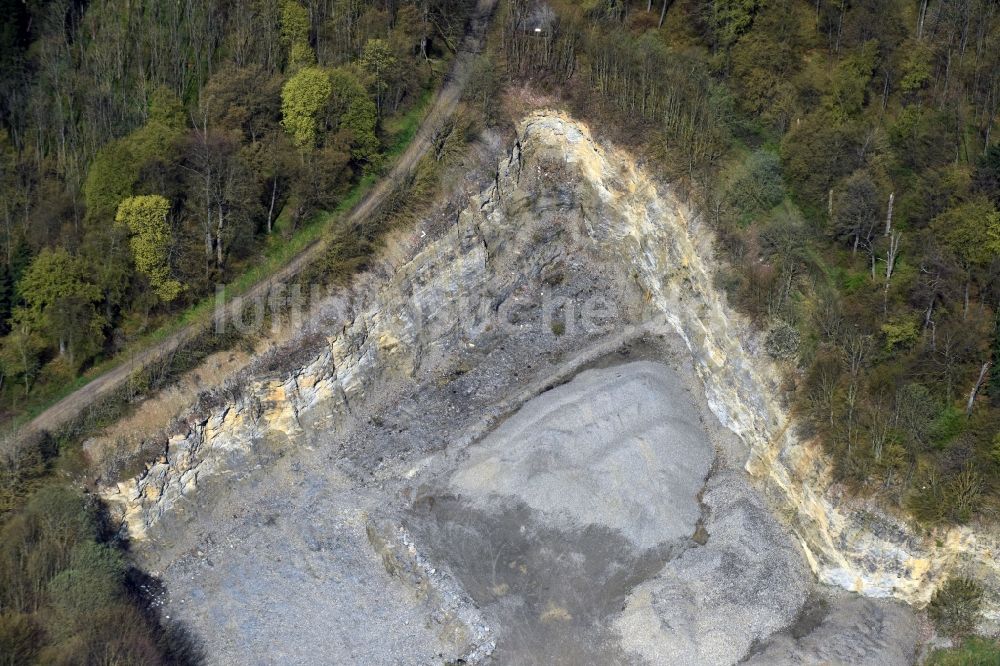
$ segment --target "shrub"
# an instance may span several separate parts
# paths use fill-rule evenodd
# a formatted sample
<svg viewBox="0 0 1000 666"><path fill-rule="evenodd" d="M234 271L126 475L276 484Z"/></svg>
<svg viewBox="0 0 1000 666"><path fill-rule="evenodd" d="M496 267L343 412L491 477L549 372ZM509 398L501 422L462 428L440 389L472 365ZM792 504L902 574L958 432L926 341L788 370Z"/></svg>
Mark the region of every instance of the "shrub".
<svg viewBox="0 0 1000 666"><path fill-rule="evenodd" d="M954 637L968 636L974 630L979 620L983 593L981 587L973 580L963 577L950 579L935 592L927 609L928 615L940 633Z"/></svg>
<svg viewBox="0 0 1000 666"><path fill-rule="evenodd" d="M910 319L891 321L886 323L881 326L881 330L885 337L885 348L887 352L892 352L895 348L900 347L906 348L913 344L919 337L919 331L916 322Z"/></svg>
<svg viewBox="0 0 1000 666"><path fill-rule="evenodd" d="M758 215L779 204L785 196L785 186L781 173L780 159L775 153L764 150L757 150L750 155L734 169L727 182L727 203L737 216L739 224L744 226L750 222Z"/></svg>
<svg viewBox="0 0 1000 666"><path fill-rule="evenodd" d="M969 521L981 506L984 489L983 479L974 469L967 467L956 474L945 478L934 472L929 473L916 483L907 501L907 506L917 520L931 525L943 523L964 523Z"/></svg>
<svg viewBox="0 0 1000 666"><path fill-rule="evenodd" d="M0 609L0 665L31 663L58 664L121 664L198 663L197 649L181 631L169 635L156 626L153 616L145 611L142 600L125 578L128 568L122 553L101 541L101 519L92 502L66 486L52 484L39 489L0 529Z"/></svg>
<svg viewBox="0 0 1000 666"><path fill-rule="evenodd" d="M769 355L777 359L794 359L797 355L800 343L800 337L796 328L785 321L777 321L768 331L765 340L765 347Z"/></svg>
<svg viewBox="0 0 1000 666"><path fill-rule="evenodd" d="M126 569L120 553L104 545L89 541L81 544L74 549L70 567L57 574L48 584L48 599L53 611L50 634L57 636L85 629L94 613L112 604L120 593Z"/></svg>
<svg viewBox="0 0 1000 666"><path fill-rule="evenodd" d="M936 445L941 446L953 439L964 431L967 424L967 420L962 411L952 406L948 406L938 414L931 427L930 435L932 442Z"/></svg>

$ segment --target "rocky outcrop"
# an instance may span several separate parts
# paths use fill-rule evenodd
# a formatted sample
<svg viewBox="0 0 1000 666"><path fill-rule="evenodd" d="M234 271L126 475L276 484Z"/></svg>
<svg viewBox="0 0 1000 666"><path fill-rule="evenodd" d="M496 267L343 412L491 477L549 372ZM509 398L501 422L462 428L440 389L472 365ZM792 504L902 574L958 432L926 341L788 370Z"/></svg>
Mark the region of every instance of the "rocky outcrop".
<svg viewBox="0 0 1000 666"><path fill-rule="evenodd" d="M235 462L256 464L294 444L301 445L317 427L335 430L339 421L350 417L355 402L383 399L371 389L392 378L406 378L421 368L444 363L455 350L498 338L504 326L518 326L516 302L522 247L540 255L530 266L541 275L558 264L562 245L620 264L646 294L643 326L664 326L680 334L689 348L714 415L745 442L751 452L746 467L791 526L820 580L871 596L890 596L921 605L950 572L960 570L987 581L999 580L994 536L965 527L923 535L898 517L836 493L825 458L815 442L801 441L779 400L778 371L761 349L750 326L728 308L712 286L710 240L696 216L667 190L660 190L627 154L598 144L583 125L557 112L538 112L523 119L512 155L500 164L494 185L472 200L454 223L426 245L413 244L409 258L389 277L358 297L359 307L344 325L333 326L325 348L309 363L287 377L258 379L236 400L189 424L186 429L170 438L165 456L138 478L104 489L103 496L119 510L131 537L142 540L166 513L183 509L183 499L208 479L224 474ZM565 225L542 230L523 220L544 210L558 212L569 220ZM539 234L528 243L522 234Z"/></svg>

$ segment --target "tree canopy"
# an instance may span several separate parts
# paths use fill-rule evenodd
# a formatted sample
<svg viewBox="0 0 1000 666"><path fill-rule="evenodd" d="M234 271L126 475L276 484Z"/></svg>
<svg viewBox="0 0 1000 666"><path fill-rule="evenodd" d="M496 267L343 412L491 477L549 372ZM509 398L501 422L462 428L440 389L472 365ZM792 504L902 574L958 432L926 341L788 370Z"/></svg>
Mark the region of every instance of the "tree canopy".
<svg viewBox="0 0 1000 666"><path fill-rule="evenodd" d="M323 69L316 67L308 67L299 71L287 82L282 90L282 125L290 135L294 144L301 150L315 148L318 136L319 113L325 106L333 89L329 75Z"/></svg>
<svg viewBox="0 0 1000 666"><path fill-rule="evenodd" d="M170 277L171 273L168 260L171 239L167 219L170 212L170 203L161 195L141 195L127 198L120 204L115 218L117 223L127 226L131 234L130 245L137 270L147 278L160 299L166 302L172 301L180 294L182 287L178 281Z"/></svg>

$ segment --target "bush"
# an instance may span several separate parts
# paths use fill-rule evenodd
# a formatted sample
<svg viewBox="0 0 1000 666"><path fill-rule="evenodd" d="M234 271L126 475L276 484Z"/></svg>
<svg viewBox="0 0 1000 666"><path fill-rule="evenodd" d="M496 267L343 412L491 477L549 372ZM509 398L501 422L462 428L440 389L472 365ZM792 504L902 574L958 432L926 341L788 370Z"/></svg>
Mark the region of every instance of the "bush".
<svg viewBox="0 0 1000 666"><path fill-rule="evenodd" d="M967 422L963 412L953 406L950 405L940 412L931 426L930 436L932 441L935 445L942 446L950 441L963 432L966 428Z"/></svg>
<svg viewBox="0 0 1000 666"><path fill-rule="evenodd" d="M982 477L972 468L966 467L956 474L943 478L935 472L929 473L916 483L907 501L907 506L917 520L932 525L944 523L967 523L981 506L985 488Z"/></svg>
<svg viewBox="0 0 1000 666"><path fill-rule="evenodd" d="M919 331L916 322L910 319L904 319L906 320L892 321L887 322L881 326L881 330L885 337L885 350L890 353L898 347L907 348L913 344L919 337Z"/></svg>
<svg viewBox="0 0 1000 666"><path fill-rule="evenodd" d="M48 585L48 600L53 612L50 633L54 636L66 635L86 629L91 617L97 612L112 605L122 592L126 567L119 552L101 544L88 540L74 549L70 566L52 578Z"/></svg>
<svg viewBox="0 0 1000 666"><path fill-rule="evenodd" d="M927 609L928 615L933 622L938 632L953 637L962 637L971 634L979 620L983 594L981 587L974 581L968 578L960 577L950 579L935 592Z"/></svg>
<svg viewBox="0 0 1000 666"><path fill-rule="evenodd" d="M734 169L727 182L727 203L737 216L739 225L744 226L751 222L756 216L771 209L785 198L785 186L781 173L780 159L775 153L764 150L757 150L750 155Z"/></svg>
<svg viewBox="0 0 1000 666"><path fill-rule="evenodd" d="M768 331L765 340L765 347L769 355L776 359L784 359L788 360L796 358L800 343L800 337L796 328L785 321L777 321Z"/></svg>

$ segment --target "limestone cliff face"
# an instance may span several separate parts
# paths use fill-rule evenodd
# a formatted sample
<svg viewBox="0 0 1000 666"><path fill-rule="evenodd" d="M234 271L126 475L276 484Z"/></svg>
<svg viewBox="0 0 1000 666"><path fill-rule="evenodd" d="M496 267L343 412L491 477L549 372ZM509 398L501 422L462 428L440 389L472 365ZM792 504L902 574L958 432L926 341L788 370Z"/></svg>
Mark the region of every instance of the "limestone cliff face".
<svg viewBox="0 0 1000 666"><path fill-rule="evenodd" d="M691 212L668 191L659 190L627 154L596 143L585 126L557 112L537 112L523 119L512 155L500 164L495 185L471 201L453 228L421 248L415 246L408 262L360 296L361 307L347 324L330 335L323 351L291 376L254 381L243 397L194 421L169 440L166 455L138 478L104 489L104 497L119 510L132 538L141 540L165 513L175 509L207 479L225 474L233 465L255 460L265 451L308 442L308 432L319 424L333 429L359 399L377 400L379 380L391 375L404 376L474 338L477 332L496 323L496 309L516 280L503 256L513 246L530 206L547 205L528 189L549 178L551 206L558 207L571 200L583 232L564 240L626 264L647 295L648 326L661 322L684 337L715 415L747 444L750 454L746 467L794 530L816 575L823 581L871 596L889 596L922 605L946 576L957 570L987 582L1000 580L1000 570L994 557L998 543L993 533L960 528L923 535L900 519L865 503L840 496L831 481L829 466L816 443L797 439L794 426L779 402L778 372L743 319L729 310L712 285L710 239ZM992 601L988 616L1000 620L1000 607Z"/></svg>

